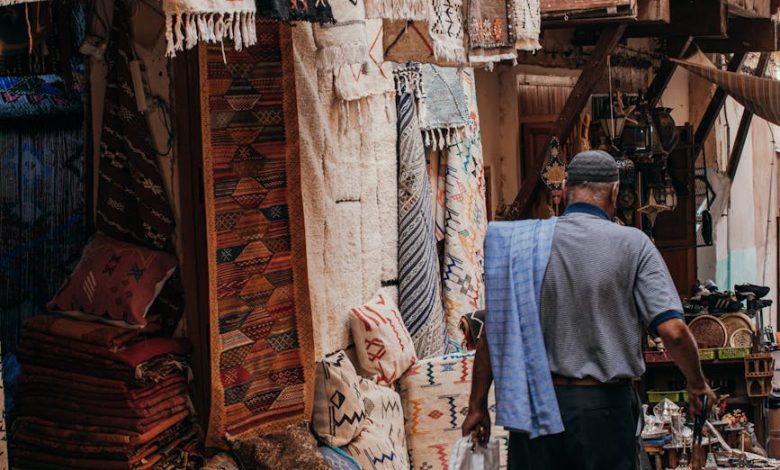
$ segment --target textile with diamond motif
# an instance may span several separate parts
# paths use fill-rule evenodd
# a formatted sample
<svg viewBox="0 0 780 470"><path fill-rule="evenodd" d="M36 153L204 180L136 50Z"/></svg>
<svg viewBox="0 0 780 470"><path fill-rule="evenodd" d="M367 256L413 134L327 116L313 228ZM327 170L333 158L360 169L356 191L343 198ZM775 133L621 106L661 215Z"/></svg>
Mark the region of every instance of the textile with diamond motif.
<svg viewBox="0 0 780 470"><path fill-rule="evenodd" d="M257 26L258 45L239 52L226 50L227 62L223 61L221 46L201 48L201 103L204 120L204 179L210 278L212 401L207 446L224 446L223 438L277 431L309 417L312 400L313 368L304 364L314 363L311 350L311 330L304 326L307 315L301 313L302 304L295 300L300 258L292 248L293 238L300 230L291 230L291 225L303 215L289 214L294 207L291 201L300 193L299 180L286 156L281 55L278 23L258 21Z"/></svg>
<svg viewBox="0 0 780 470"><path fill-rule="evenodd" d="M474 359L474 353L463 353L425 359L418 362L407 371L400 381L400 393L404 411L407 445L410 456L410 468L416 470L447 470L452 449L455 444L461 437L461 426L468 412L468 407ZM501 428L493 426L491 430L491 438L499 439L501 452L501 468L506 468L506 461L508 441L508 432ZM488 401L491 418L491 422L495 422L495 401L492 388Z"/></svg>
<svg viewBox="0 0 780 470"><path fill-rule="evenodd" d="M151 141L151 135L145 116L138 110L130 67L130 62L134 52L130 39L128 22L118 20L112 32L111 47L106 55L108 70L106 80L105 105L98 168L98 186L96 220L96 228L115 239L173 253L175 249L175 219L160 169L157 154ZM183 311L183 305L180 280L174 276L167 283L149 312L161 316L163 334L173 334ZM119 8L116 18L123 18Z"/></svg>

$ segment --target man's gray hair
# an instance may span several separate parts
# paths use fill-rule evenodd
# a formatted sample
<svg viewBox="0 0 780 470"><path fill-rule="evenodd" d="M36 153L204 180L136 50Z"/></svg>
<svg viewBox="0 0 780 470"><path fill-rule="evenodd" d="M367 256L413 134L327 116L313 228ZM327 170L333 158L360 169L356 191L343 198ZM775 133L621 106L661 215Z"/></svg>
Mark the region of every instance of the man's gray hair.
<svg viewBox="0 0 780 470"><path fill-rule="evenodd" d="M605 204L610 200L612 188L618 182L583 182L571 185L567 184L566 188L568 204L579 202L589 203L600 206Z"/></svg>

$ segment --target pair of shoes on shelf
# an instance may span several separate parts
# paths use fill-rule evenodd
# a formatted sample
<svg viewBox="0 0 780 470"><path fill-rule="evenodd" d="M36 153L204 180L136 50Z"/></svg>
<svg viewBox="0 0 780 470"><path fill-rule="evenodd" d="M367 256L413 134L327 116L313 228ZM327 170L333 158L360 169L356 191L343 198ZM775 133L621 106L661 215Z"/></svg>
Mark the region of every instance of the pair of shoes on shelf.
<svg viewBox="0 0 780 470"><path fill-rule="evenodd" d="M742 284L740 285L735 285L735 292L739 295L747 296L749 294L754 294L756 298L762 298L766 296L770 291L770 287L764 286L760 286L752 284Z"/></svg>
<svg viewBox="0 0 780 470"><path fill-rule="evenodd" d="M736 300L728 293L714 292L707 297L707 302L709 313L726 313L737 312L743 308L742 302Z"/></svg>

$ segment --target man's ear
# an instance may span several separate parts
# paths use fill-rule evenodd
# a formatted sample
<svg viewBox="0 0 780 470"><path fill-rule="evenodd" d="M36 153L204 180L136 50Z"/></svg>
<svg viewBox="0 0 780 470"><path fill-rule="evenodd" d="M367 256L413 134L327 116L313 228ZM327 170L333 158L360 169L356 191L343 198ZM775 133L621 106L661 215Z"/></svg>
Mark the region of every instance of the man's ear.
<svg viewBox="0 0 780 470"><path fill-rule="evenodd" d="M616 206L616 204L619 192L620 185L619 182L615 182L612 187L611 192L611 200L614 206Z"/></svg>

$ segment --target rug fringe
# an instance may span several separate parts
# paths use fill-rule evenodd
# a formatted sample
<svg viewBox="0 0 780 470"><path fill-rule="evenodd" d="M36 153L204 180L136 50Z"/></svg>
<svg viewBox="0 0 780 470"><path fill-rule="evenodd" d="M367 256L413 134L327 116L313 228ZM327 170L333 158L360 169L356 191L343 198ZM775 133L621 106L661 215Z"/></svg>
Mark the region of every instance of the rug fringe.
<svg viewBox="0 0 780 470"><path fill-rule="evenodd" d="M369 18L378 18L387 19L424 21L429 20L430 16L429 2L417 0L373 0L374 7L370 13Z"/></svg>
<svg viewBox="0 0 780 470"><path fill-rule="evenodd" d="M424 144L427 147L436 150L443 150L448 147L452 146L454 142L462 139L463 132L463 128L459 127L453 127L449 128L435 128L423 130Z"/></svg>
<svg viewBox="0 0 780 470"><path fill-rule="evenodd" d="M249 47L257 44L257 37L255 23L255 13L244 11L227 13L195 12L167 13L165 20L165 34L167 45L166 56L175 58L176 52L195 47L198 41L209 43L222 43L226 40L233 40L235 51L240 51L245 47Z"/></svg>
<svg viewBox="0 0 780 470"><path fill-rule="evenodd" d="M540 42L537 38L517 38L515 47L517 50L531 52L535 52L543 48Z"/></svg>
<svg viewBox="0 0 780 470"><path fill-rule="evenodd" d="M415 70L407 69L396 69L394 72L394 77L396 84L396 89L398 94L407 93L412 93L416 98L420 98L424 97L424 92L422 82L422 77L419 69Z"/></svg>
<svg viewBox="0 0 780 470"><path fill-rule="evenodd" d="M365 41L356 41L334 46L328 46L317 50L316 65L317 69L333 70L345 65L363 64L368 59L368 50Z"/></svg>
<svg viewBox="0 0 780 470"><path fill-rule="evenodd" d="M463 64L466 63L466 51L463 45L453 44L449 42L439 41L435 39L433 41L433 51L435 59L451 63Z"/></svg>

